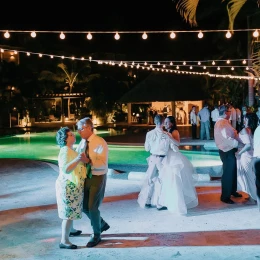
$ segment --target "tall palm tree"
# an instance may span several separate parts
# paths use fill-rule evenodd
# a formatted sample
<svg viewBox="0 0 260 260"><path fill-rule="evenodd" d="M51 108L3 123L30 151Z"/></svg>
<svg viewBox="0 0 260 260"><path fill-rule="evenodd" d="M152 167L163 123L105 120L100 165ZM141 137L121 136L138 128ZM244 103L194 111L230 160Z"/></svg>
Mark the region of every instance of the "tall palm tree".
<svg viewBox="0 0 260 260"><path fill-rule="evenodd" d="M56 66L62 71L62 73L56 72L58 73L54 73L50 71L43 71L40 73L39 80L42 81L56 82L56 83L65 85L63 84L65 83L68 87L69 93L71 94L73 89L75 86L75 84L80 85L86 85L93 80L98 78L101 76L98 74L90 74L91 67L89 63L85 63L78 69L71 69L71 72L68 68L68 66L63 63L61 63ZM68 98L68 116L70 119L70 98Z"/></svg>

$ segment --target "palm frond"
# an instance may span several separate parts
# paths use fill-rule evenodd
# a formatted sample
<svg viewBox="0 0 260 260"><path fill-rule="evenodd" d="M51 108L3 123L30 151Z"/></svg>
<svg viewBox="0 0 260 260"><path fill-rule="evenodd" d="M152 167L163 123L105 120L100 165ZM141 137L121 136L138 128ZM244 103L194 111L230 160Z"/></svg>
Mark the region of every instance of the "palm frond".
<svg viewBox="0 0 260 260"><path fill-rule="evenodd" d="M232 33L233 31L234 25L234 21L237 15L243 6L247 1L248 0L230 0L227 4L227 9L229 20L229 29ZM226 0L222 0L223 3Z"/></svg>
<svg viewBox="0 0 260 260"><path fill-rule="evenodd" d="M200 0L179 0L176 6L177 11L178 11L183 18L192 26L197 26L196 16L196 12L199 1Z"/></svg>

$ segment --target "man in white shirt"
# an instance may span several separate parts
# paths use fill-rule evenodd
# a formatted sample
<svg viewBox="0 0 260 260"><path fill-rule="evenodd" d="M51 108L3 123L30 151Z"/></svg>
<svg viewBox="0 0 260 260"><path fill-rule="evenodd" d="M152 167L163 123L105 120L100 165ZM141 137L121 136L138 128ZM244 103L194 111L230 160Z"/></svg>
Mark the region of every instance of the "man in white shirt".
<svg viewBox="0 0 260 260"><path fill-rule="evenodd" d="M254 134L253 140L254 148L254 154L253 152L254 161L253 165L255 174L256 175L256 179L257 197L257 203L260 210L260 126L258 126L255 131Z"/></svg>
<svg viewBox="0 0 260 260"><path fill-rule="evenodd" d="M82 138L77 148L77 152L81 153L85 151L88 158L89 156L90 162L86 165L87 169L87 177L85 180L84 188L83 207L83 211L91 221L91 225L93 230L93 234L90 239L86 246L89 247L93 247L97 245L101 240L101 233L109 229L110 227L104 220L100 215L99 208L103 200L106 186L108 166L108 147L106 141L101 137L94 134L93 131L94 128L92 120L88 117L82 119L77 122L77 128L78 132Z"/></svg>
<svg viewBox="0 0 260 260"><path fill-rule="evenodd" d="M238 142L238 136L237 131L233 128L229 122L230 115L231 111L228 106L222 105L219 109L219 117L215 125L214 130L214 135L216 146L218 147L221 160L223 164L223 173L221 179L221 187L222 191L220 200L225 203L230 204L234 204L234 201L230 199L231 195L235 197L242 197L242 195L237 192L237 165L235 153L237 152Z"/></svg>
<svg viewBox="0 0 260 260"><path fill-rule="evenodd" d="M192 139L197 139L197 122L196 107L194 106L192 106L192 109L190 113L190 122L192 126Z"/></svg>
<svg viewBox="0 0 260 260"><path fill-rule="evenodd" d="M217 120L219 116L219 112L218 107L216 104L214 107L214 110L211 111L211 117L213 125L213 127L214 127Z"/></svg>
<svg viewBox="0 0 260 260"><path fill-rule="evenodd" d="M203 108L199 111L198 116L200 120L200 139L202 139L203 141L205 134L207 140L210 140L210 113L208 108L208 104L205 103Z"/></svg>
<svg viewBox="0 0 260 260"><path fill-rule="evenodd" d="M147 183L143 184L148 186L148 191L145 195L145 198L139 196L137 201L141 207L145 207L147 208L151 207L151 200L154 192L156 179L159 178L159 171L161 167L161 163L163 159L167 154L170 147L170 138L167 133L163 131L163 127L164 117L160 115L155 115L154 122L156 126L155 128L147 133L144 146L146 151L150 152L150 156L148 160L148 168L146 172L147 176ZM158 210L166 210L167 208L162 205L158 202L156 206Z"/></svg>

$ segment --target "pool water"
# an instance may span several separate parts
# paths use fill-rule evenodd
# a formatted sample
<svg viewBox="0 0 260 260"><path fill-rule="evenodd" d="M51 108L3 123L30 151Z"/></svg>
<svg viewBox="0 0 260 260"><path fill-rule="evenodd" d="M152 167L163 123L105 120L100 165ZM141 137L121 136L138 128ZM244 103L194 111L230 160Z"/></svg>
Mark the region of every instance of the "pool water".
<svg viewBox="0 0 260 260"><path fill-rule="evenodd" d="M0 158L15 158L26 159L43 160L57 162L58 153L60 148L56 143L56 132L45 132L43 133L32 133L10 136L0 137ZM146 159L150 154L144 150L144 146L118 145L113 145L109 144L109 163L118 164L147 165ZM195 151L189 150L180 150L192 163L195 167L214 166L222 165L221 164L218 152L204 152L197 149ZM96 134L103 137L111 134L107 131L97 131ZM75 149L80 140L80 136L76 133L76 144L74 145Z"/></svg>

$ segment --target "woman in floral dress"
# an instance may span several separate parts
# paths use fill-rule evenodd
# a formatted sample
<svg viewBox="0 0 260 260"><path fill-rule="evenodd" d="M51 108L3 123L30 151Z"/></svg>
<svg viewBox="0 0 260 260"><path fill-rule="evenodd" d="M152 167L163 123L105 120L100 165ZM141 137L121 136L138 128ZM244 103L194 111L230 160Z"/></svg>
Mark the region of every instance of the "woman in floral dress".
<svg viewBox="0 0 260 260"><path fill-rule="evenodd" d="M86 168L83 163L87 160L85 153L79 154L72 148L76 140L74 133L67 127L63 127L57 132L56 137L57 144L60 146L60 151L58 157L59 175L56 181L56 194L58 210L58 214L62 221L62 232L61 241L59 245L60 248L69 249L74 249L78 248L69 241L69 237L71 234L80 235L81 231L78 231L73 228L73 220L80 219L82 218L83 190L84 185L84 181L86 177Z"/></svg>

